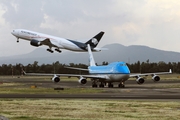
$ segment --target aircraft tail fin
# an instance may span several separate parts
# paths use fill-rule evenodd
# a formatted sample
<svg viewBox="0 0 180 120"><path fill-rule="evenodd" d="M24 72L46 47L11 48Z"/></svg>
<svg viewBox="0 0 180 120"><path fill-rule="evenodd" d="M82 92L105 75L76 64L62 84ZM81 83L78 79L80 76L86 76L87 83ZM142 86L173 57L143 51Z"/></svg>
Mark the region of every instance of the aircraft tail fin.
<svg viewBox="0 0 180 120"><path fill-rule="evenodd" d="M89 44L86 46L88 46L89 58L90 66L96 66L93 55L92 54L91 48Z"/></svg>
<svg viewBox="0 0 180 120"><path fill-rule="evenodd" d="M98 44L104 34L104 32L102 31L96 35L84 44L88 45L88 44L93 48L95 48Z"/></svg>

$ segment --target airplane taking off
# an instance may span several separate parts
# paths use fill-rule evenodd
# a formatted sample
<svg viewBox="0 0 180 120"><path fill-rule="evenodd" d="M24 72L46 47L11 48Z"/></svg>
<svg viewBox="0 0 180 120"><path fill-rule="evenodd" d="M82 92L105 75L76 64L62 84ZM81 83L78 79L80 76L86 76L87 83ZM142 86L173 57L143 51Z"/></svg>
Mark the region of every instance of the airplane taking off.
<svg viewBox="0 0 180 120"><path fill-rule="evenodd" d="M53 53L52 47L54 47L56 51L60 53L62 51L59 49L65 49L73 51L82 52L87 52L87 44L90 44L92 51L100 51L104 49L102 48L96 48L96 47L104 34L102 31L89 40L85 43L80 42L78 41L62 38L49 35L32 31L27 30L23 29L16 29L11 32L17 39L17 42L19 42L19 39L22 39L30 41L30 44L33 46L38 47L42 45L45 45L49 47L47 50L48 51L52 53Z"/></svg>
<svg viewBox="0 0 180 120"><path fill-rule="evenodd" d="M116 82L120 83L118 85L119 88L124 88L125 86L125 81L126 81L131 77L132 77L136 78L136 82L139 84L143 84L145 81L143 77L140 76L146 76L151 75L154 82L158 82L160 79L161 78L157 75L164 74L168 74L172 73L171 69L167 72L148 73L138 74L130 74L130 71L128 67L125 62L115 62L108 64L110 65L102 66L96 66L92 53L90 45L88 43L88 50L89 54L90 66L86 69L77 68L69 67L68 68L79 70L84 70L89 71L90 74L89 75L85 75L67 74L53 74L35 73L23 73L26 75L50 76L54 76L52 79L52 81L56 83L59 82L60 82L60 76L74 77L78 77L79 79L79 83L82 84L86 84L87 82L87 78L90 78L92 82L92 87L104 87L108 82L108 87L112 88L114 86L112 82Z"/></svg>

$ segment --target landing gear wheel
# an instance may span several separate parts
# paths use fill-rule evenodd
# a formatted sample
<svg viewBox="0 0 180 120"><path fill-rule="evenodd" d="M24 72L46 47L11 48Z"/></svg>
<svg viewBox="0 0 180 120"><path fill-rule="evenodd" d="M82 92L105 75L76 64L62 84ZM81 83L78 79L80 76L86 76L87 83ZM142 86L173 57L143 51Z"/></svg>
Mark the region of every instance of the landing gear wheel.
<svg viewBox="0 0 180 120"><path fill-rule="evenodd" d="M93 84L92 86L93 88L97 88L97 84Z"/></svg>
<svg viewBox="0 0 180 120"><path fill-rule="evenodd" d="M52 53L55 51L50 50L52 49L48 49L46 50Z"/></svg>
<svg viewBox="0 0 180 120"><path fill-rule="evenodd" d="M119 84L118 87L120 88L124 88L126 86L123 84Z"/></svg>
<svg viewBox="0 0 180 120"><path fill-rule="evenodd" d="M99 85L100 88L104 88L104 84L102 83L100 84Z"/></svg>
<svg viewBox="0 0 180 120"><path fill-rule="evenodd" d="M61 53L62 51L58 49L54 49L58 52Z"/></svg>
<svg viewBox="0 0 180 120"><path fill-rule="evenodd" d="M114 87L112 83L109 83L108 86L109 88L113 88Z"/></svg>
<svg viewBox="0 0 180 120"><path fill-rule="evenodd" d="M98 86L97 84L98 82L98 81L94 79L91 79L92 83L92 87L95 88L99 87Z"/></svg>

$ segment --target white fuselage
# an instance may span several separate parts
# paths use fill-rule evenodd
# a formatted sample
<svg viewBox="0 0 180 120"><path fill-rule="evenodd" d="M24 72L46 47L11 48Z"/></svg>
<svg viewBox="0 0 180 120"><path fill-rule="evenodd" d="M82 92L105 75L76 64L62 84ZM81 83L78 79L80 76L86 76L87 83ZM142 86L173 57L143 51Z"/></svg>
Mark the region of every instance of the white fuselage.
<svg viewBox="0 0 180 120"><path fill-rule="evenodd" d="M63 38L58 37L45 34L32 31L21 29L16 29L12 31L12 34L19 39L19 38L22 39L30 41L33 40L42 41L48 38L52 44L53 45L48 45L50 48L53 47L60 49L65 49L73 51L86 51L80 47L76 44L73 42L76 42L83 45L85 43L83 43L76 41L70 40Z"/></svg>

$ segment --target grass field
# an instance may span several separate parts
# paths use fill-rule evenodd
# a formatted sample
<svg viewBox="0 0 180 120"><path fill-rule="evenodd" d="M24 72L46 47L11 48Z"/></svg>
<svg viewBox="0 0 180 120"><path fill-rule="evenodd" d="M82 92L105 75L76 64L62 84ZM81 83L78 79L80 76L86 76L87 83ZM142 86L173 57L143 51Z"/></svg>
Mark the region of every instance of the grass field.
<svg viewBox="0 0 180 120"><path fill-rule="evenodd" d="M176 120L180 119L180 101L178 100L130 100L103 100L90 99L92 100L84 99L0 99L0 115L4 116L12 120L111 120L169 120ZM85 93L87 94L92 93L96 93L105 92L101 89L83 88L67 88L63 91L56 91L51 88L40 88L42 87L32 88L29 86L24 87L22 83L13 83L4 83L0 85L0 94L18 93L19 94L25 93L32 94L47 94L56 93L60 94L60 93L64 94ZM46 77L22 76L27 79L40 80L44 81L45 80L50 80L50 77ZM180 88L179 84L170 84L172 85L166 84L157 84L158 88L160 86L165 88L169 87ZM0 82L6 79L22 79L16 77L12 78L12 76L0 76ZM180 78L176 77L179 75L174 75L167 77L168 75L162 77L162 79L180 79ZM75 78L71 78L71 80L78 80ZM69 78L65 78L65 80L69 80Z"/></svg>
<svg viewBox="0 0 180 120"><path fill-rule="evenodd" d="M111 120L166 120L176 120L180 119L180 102L178 101L171 102L165 101L150 101L152 102L146 101L124 100L76 100L72 100L45 99L41 100L35 99L0 99L0 115L2 115L10 119L11 120Z"/></svg>

